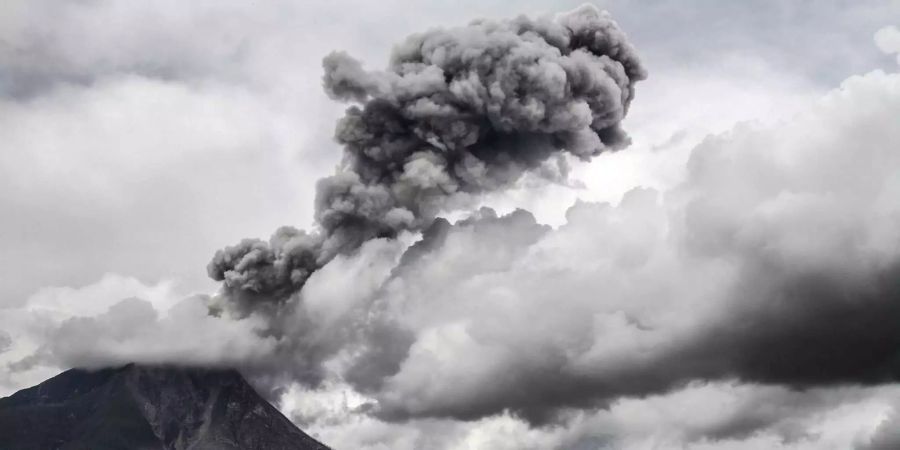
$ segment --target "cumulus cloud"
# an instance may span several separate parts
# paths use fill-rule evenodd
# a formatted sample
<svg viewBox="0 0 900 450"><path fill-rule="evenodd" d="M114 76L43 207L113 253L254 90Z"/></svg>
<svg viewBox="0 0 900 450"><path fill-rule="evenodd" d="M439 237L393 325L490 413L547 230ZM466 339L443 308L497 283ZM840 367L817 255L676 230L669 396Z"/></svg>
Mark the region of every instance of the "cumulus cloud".
<svg viewBox="0 0 900 450"><path fill-rule="evenodd" d="M744 124L727 133L711 137L693 150L685 182L666 192L635 188L616 205L579 202L569 210L566 223L555 229L542 225L526 210L500 215L486 209L458 222L437 221L410 247L407 239L378 239L313 275L274 328L284 335L277 368L290 373L292 363L302 369L294 379L321 380L336 375L370 400L369 411L386 420L430 417L471 420L508 412L536 423L553 423L565 409L602 407L619 398L663 393L695 380L733 380L792 388L889 383L897 378L897 329L883 319L898 314L898 222L896 173L900 160L894 145L900 137L892 124L900 109L900 76L878 71L852 78L793 119L774 125ZM376 267L365 281L343 292L352 267ZM754 427L740 424L719 431L725 435Z"/></svg>
<svg viewBox="0 0 900 450"><path fill-rule="evenodd" d="M707 141L693 152L687 182L661 197L651 191L633 191L616 207L581 203L569 210L568 223L532 244L516 230L537 226L527 222L504 225L502 234L481 234L465 224L452 231L445 245L398 280L389 280L381 297L395 310L394 319L415 331L416 336L397 373L389 375L375 394L385 411L400 414L475 417L510 409L540 413L550 408L665 390L694 378L731 378L804 387L819 384L888 382L896 377L897 332L881 318L897 315L897 210L890 200L899 193L894 175L900 162L892 144L899 138L892 122L900 107L898 76L877 72L850 80L803 115L772 129L746 126ZM496 251L499 240L516 251ZM836 130L818 137L809 130Z"/></svg>

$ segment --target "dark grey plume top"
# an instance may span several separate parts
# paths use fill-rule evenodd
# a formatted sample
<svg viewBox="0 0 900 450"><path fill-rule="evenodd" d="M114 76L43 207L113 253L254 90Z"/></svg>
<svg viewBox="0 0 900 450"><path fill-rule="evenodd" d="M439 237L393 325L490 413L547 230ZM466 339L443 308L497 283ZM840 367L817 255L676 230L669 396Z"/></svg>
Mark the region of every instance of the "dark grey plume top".
<svg viewBox="0 0 900 450"><path fill-rule="evenodd" d="M648 75L636 52L610 14L586 4L576 10L555 16L532 19L523 16L503 21L480 20L463 27L436 29L411 36L395 47L388 69L369 71L345 52L334 52L325 57L323 85L327 93L336 100L357 103L349 107L336 126L335 138L343 148L343 162L336 174L317 181L316 228L308 232L283 226L267 242L251 238L218 251L208 266L209 276L221 282L230 300L280 301L301 290L309 276L338 254L352 252L369 239L395 236L403 230L425 230L454 198L500 190L514 185L522 176L567 153L585 161L601 153L623 148L631 142L621 125L635 94L635 84Z"/></svg>

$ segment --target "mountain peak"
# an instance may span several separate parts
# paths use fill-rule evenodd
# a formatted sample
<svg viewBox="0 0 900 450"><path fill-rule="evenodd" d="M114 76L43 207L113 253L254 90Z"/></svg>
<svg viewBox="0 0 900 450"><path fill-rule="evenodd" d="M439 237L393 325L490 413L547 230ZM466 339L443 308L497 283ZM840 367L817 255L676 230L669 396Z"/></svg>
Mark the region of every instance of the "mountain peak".
<svg viewBox="0 0 900 450"><path fill-rule="evenodd" d="M327 448L300 430L255 391L237 371L226 369L209 369L129 364L121 367L91 371L80 369L68 370L44 382L0 400L0 449L139 449L190 450L234 449L322 450Z"/></svg>

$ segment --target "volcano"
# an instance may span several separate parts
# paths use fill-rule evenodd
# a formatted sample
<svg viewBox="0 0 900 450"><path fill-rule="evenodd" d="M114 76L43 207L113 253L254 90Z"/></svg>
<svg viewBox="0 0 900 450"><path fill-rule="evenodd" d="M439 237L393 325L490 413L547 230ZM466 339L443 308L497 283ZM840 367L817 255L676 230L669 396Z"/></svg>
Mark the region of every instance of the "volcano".
<svg viewBox="0 0 900 450"><path fill-rule="evenodd" d="M29 449L49 449L72 450L78 449L241 450L325 450L329 449L302 431L257 393L236 370L165 367L129 364L123 367L91 371L80 369L68 370L33 387L22 390L0 400L0 448L8 450Z"/></svg>

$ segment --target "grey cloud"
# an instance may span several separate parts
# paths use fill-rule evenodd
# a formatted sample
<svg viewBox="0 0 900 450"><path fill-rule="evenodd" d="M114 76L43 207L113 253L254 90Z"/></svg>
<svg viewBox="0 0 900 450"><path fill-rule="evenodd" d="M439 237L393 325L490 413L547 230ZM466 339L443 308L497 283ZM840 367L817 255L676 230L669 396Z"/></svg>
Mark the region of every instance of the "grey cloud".
<svg viewBox="0 0 900 450"><path fill-rule="evenodd" d="M208 273L213 279L222 280L228 287L265 299L286 297L301 287L312 271L306 267L314 267L319 263L318 256L322 244L318 235L311 235L291 227L281 227L272 237L268 243L255 239L246 239L235 245L218 252L208 266Z"/></svg>
<svg viewBox="0 0 900 450"><path fill-rule="evenodd" d="M365 241L427 227L452 197L494 190L512 185L526 172L539 169L546 160L564 151L585 159L629 143L620 125L634 96L634 84L647 76L631 45L608 14L588 5L553 18L530 19L524 16L504 22L476 21L463 28L439 29L412 36L395 48L388 71L370 72L345 53L332 53L324 59L326 92L334 98L362 103L348 109L336 128L336 140L344 146L344 162L336 175L318 181L315 218L319 229L308 235L284 237L281 230L268 242L246 241L218 252L209 265L209 275L222 282L227 296L238 298L282 300L301 289L309 275L335 257L356 250Z"/></svg>
<svg viewBox="0 0 900 450"><path fill-rule="evenodd" d="M866 442L862 442L857 446L857 450L891 450L900 447L900 419L896 410L894 410L885 418L882 421L877 428L873 436Z"/></svg>
<svg viewBox="0 0 900 450"><path fill-rule="evenodd" d="M824 0L817 3L815 9L801 2L783 2L776 0L760 0L752 2L721 2L713 0L694 0L689 5L669 0L652 0L635 3L625 0L604 0L599 4L613 13L619 23L627 30L632 41L641 48L644 59L652 62L651 71L658 73L674 68L696 67L705 70L734 63L738 60L764 62L777 72L800 76L824 87L833 86L849 76L876 68L891 69L890 65L871 44L872 32L891 23L890 19L900 15L900 4L888 1L848 4L840 0Z"/></svg>
<svg viewBox="0 0 900 450"><path fill-rule="evenodd" d="M361 63L344 52L337 51L329 54L323 60L323 66L325 73L323 80L326 93L334 99L345 101L350 100L364 102L371 92L377 92L379 88L370 77L363 68Z"/></svg>
<svg viewBox="0 0 900 450"><path fill-rule="evenodd" d="M788 443L811 437L807 421L810 417L859 398L863 394L856 392L832 392L828 390L815 390L801 391L777 387L758 387L750 385L748 392L739 394L739 400L734 408L728 411L717 422L693 429L687 430L686 440L691 441L707 440L711 441L732 440L742 440L761 432L768 432L778 436Z"/></svg>
<svg viewBox="0 0 900 450"><path fill-rule="evenodd" d="M196 27L205 25L202 17L189 19L181 14L168 14L169 5L159 5L155 8L127 8L104 1L56 3L38 0L34 2L19 2L6 7L4 13L15 21L0 32L0 57L4 70L0 78L0 95L23 100L43 94L61 84L89 86L103 78L117 74L128 73L164 80L203 78L218 71L218 76L235 78L239 74L227 73L242 56L239 34L225 26L207 27L205 34L194 33ZM141 17L129 23L127 32L121 28L120 20ZM54 12L50 19L45 12L50 9ZM159 45L168 41L179 45Z"/></svg>
<svg viewBox="0 0 900 450"><path fill-rule="evenodd" d="M10 345L12 344L12 340L9 334L3 331L0 331L0 353L2 353L9 349Z"/></svg>
<svg viewBox="0 0 900 450"><path fill-rule="evenodd" d="M900 364L897 360L900 346L900 334L883 319L900 313L900 261L894 261L889 268L874 270L861 280L843 281L840 274L825 272L783 274L793 271L793 267L775 265L747 280L767 287L750 289L736 296L739 303L724 321L701 335L689 352L702 368L702 361L719 365L707 367L710 376L736 376L749 381L789 385L800 388L828 384L872 384L896 382L900 376ZM747 297L757 300L751 304Z"/></svg>

